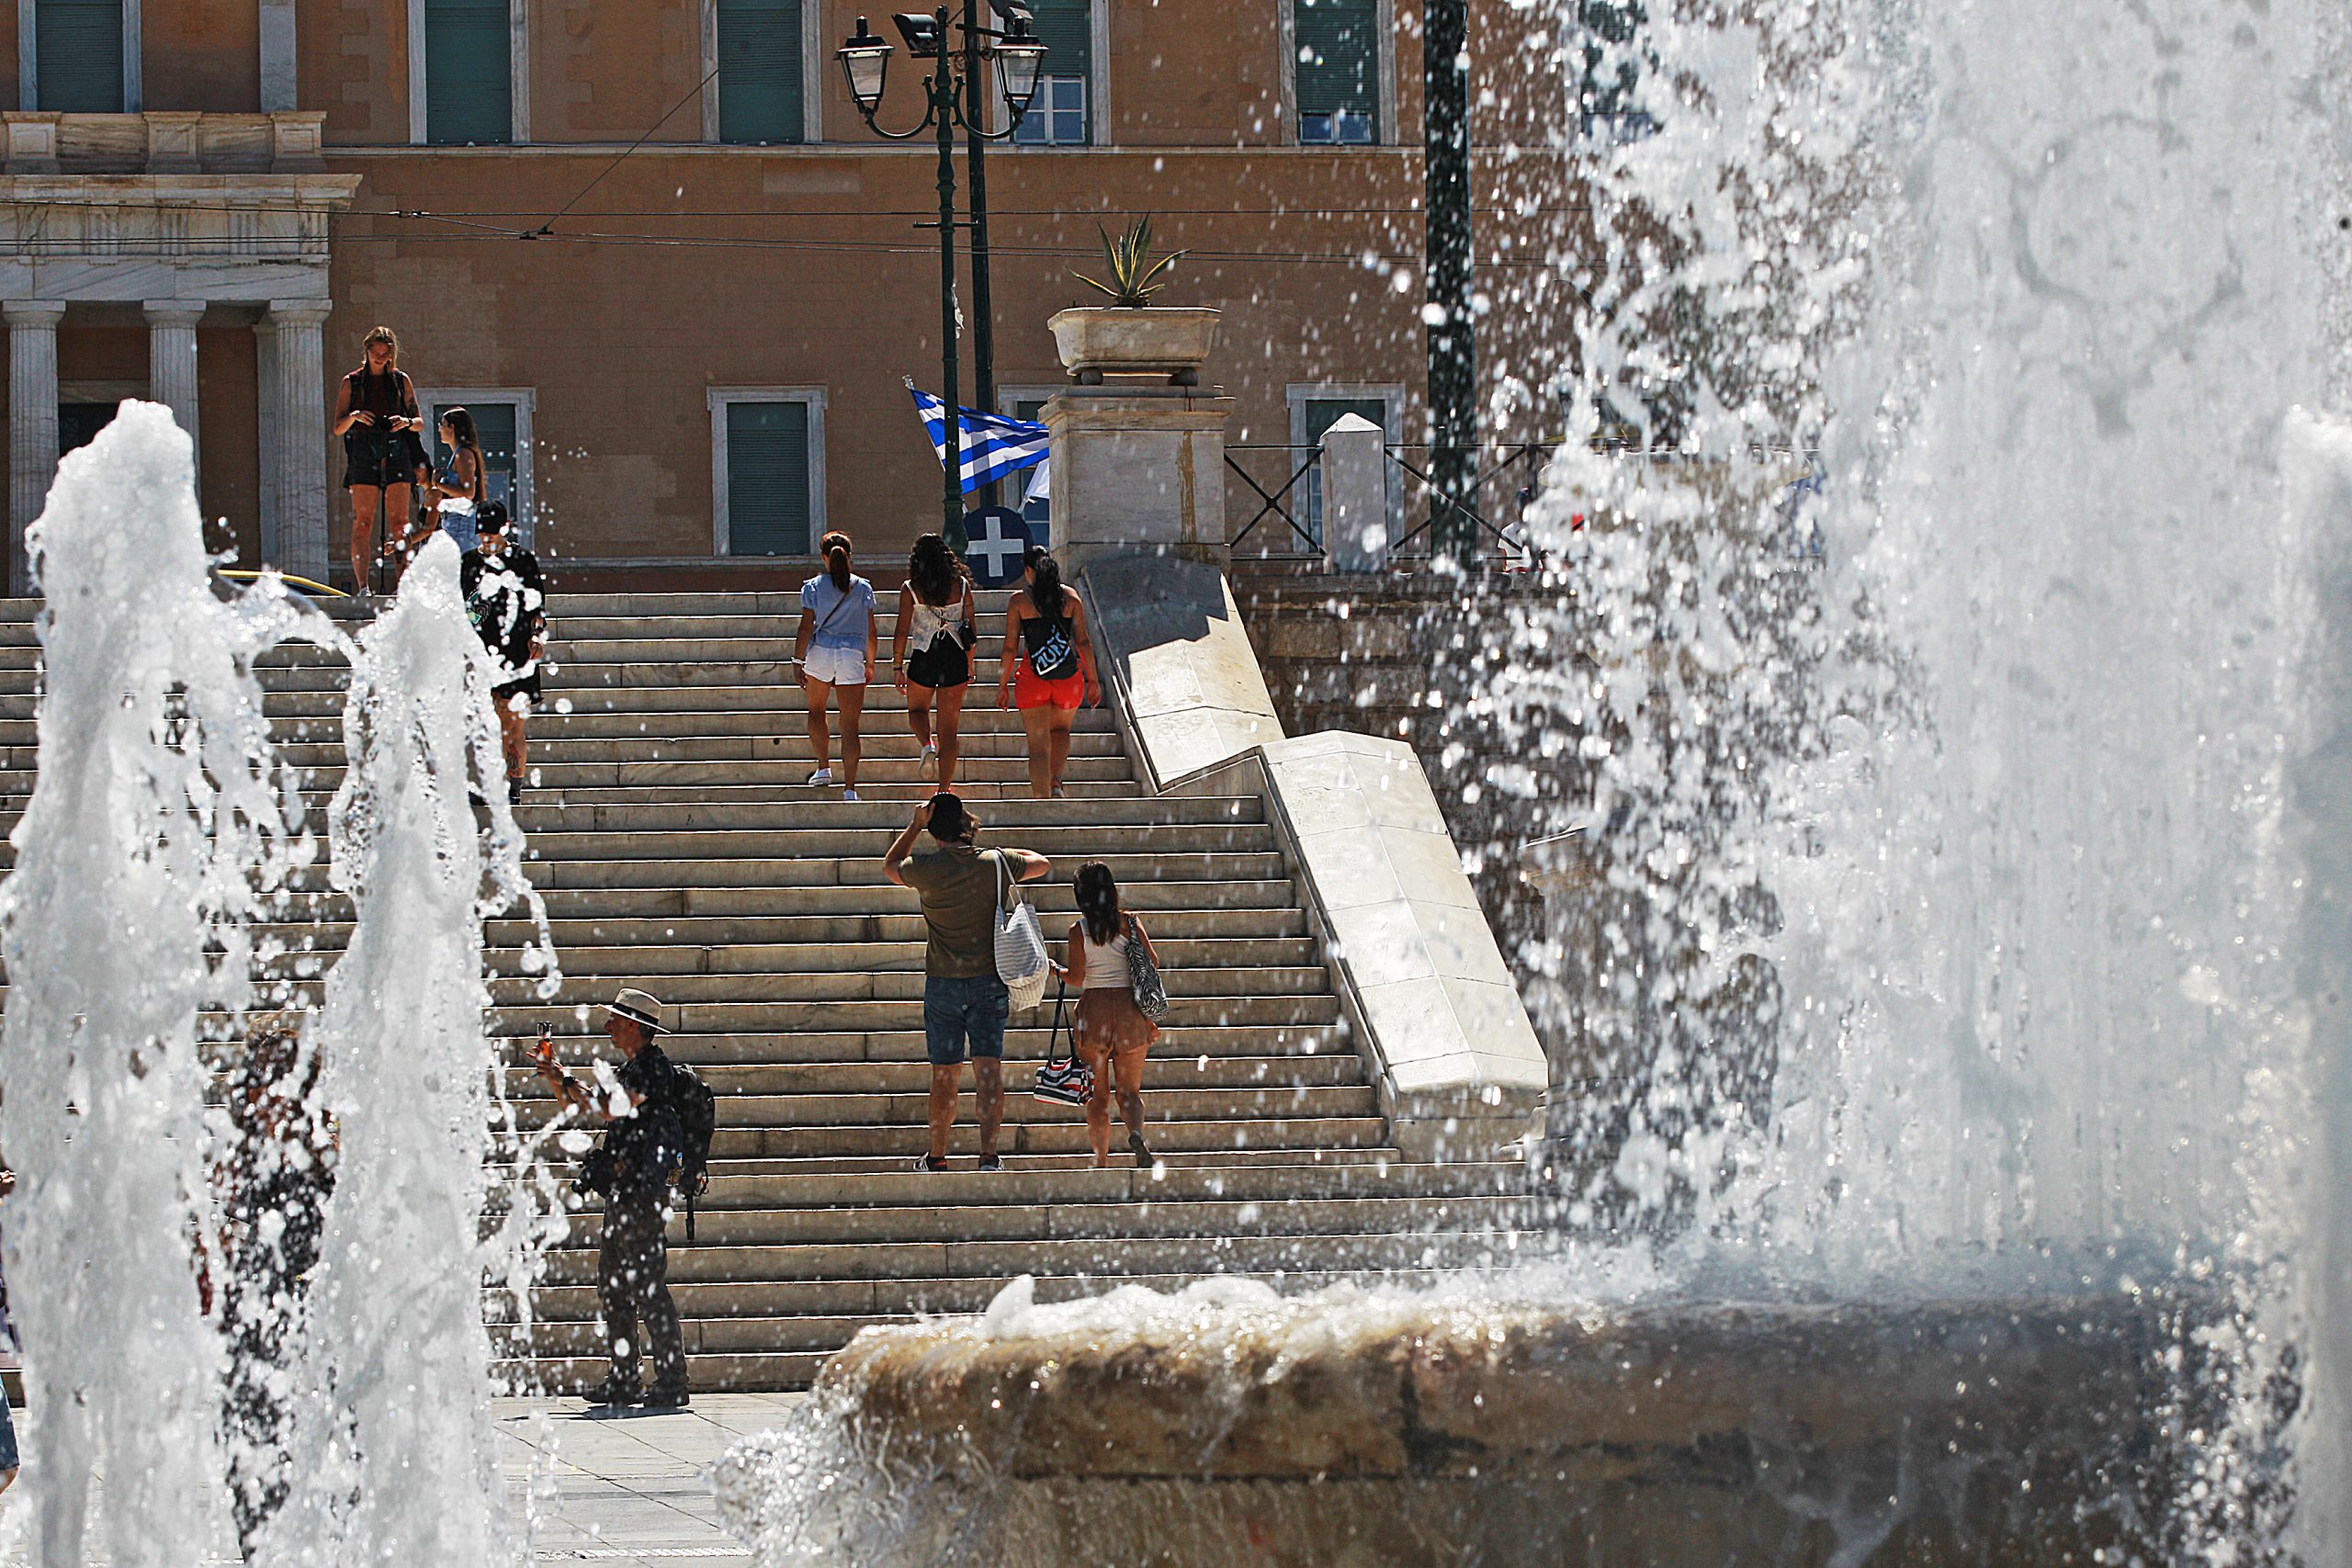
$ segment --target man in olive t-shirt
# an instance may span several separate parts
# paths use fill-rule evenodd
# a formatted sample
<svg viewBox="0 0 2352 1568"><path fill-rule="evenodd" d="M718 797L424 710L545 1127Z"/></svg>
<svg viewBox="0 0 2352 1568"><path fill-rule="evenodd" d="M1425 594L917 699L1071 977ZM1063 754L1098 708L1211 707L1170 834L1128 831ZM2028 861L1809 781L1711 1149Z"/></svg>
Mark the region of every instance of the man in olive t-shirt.
<svg viewBox="0 0 2352 1568"><path fill-rule="evenodd" d="M979 1170L1001 1169L998 1145L1003 1106L1001 1062L1010 997L995 968L994 940L1001 898L1012 884L1042 879L1051 870L1046 857L1023 850L977 850L973 842L979 827L958 795L943 790L922 806L886 854L884 868L888 880L914 890L921 898L927 933L923 1015L931 1077L928 1151L918 1167L928 1171L944 1169L967 1050L973 1067L979 1121ZM914 854L916 842L926 828L937 844L929 853Z"/></svg>

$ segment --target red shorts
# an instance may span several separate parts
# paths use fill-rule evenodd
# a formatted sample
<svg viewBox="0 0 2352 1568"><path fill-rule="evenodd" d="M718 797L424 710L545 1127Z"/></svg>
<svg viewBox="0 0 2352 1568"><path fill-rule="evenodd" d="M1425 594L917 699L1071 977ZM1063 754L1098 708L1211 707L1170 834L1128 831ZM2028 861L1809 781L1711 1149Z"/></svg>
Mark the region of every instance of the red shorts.
<svg viewBox="0 0 2352 1568"><path fill-rule="evenodd" d="M1034 673L1024 657L1017 665L1015 679L1015 706L1021 710L1051 707L1074 711L1081 707L1084 702L1084 680L1082 671L1058 680L1045 680Z"/></svg>

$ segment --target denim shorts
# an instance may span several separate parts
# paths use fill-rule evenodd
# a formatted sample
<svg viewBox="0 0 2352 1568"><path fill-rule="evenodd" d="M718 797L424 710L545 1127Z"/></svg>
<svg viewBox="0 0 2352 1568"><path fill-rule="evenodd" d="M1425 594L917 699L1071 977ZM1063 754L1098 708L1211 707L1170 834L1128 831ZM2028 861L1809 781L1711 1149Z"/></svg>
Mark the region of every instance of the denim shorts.
<svg viewBox="0 0 2352 1568"><path fill-rule="evenodd" d="M971 1058L1001 1060L1009 1012L1009 992L1001 980L993 976L962 978L927 976L923 1001L923 1017L929 1061L933 1066L956 1066L967 1061L967 1041Z"/></svg>

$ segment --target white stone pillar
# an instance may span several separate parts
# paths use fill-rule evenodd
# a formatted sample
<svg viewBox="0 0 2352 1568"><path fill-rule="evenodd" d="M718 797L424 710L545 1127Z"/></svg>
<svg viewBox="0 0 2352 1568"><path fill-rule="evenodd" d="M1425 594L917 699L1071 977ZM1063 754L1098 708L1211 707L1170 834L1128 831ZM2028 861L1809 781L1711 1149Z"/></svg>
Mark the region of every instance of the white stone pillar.
<svg viewBox="0 0 2352 1568"><path fill-rule="evenodd" d="M9 331L10 592L20 595L31 592L29 563L25 547L26 529L40 515L54 477L59 458L59 374L56 332L67 307L60 300L11 300L0 306Z"/></svg>
<svg viewBox="0 0 2352 1568"><path fill-rule="evenodd" d="M264 113L288 112L298 107L296 0L258 0L260 107Z"/></svg>
<svg viewBox="0 0 2352 1568"><path fill-rule="evenodd" d="M1389 539L1387 463L1385 434L1379 426L1357 414L1341 415L1322 435L1319 459L1323 541L1328 569L1334 572L1376 572L1386 569Z"/></svg>
<svg viewBox="0 0 2352 1568"><path fill-rule="evenodd" d="M150 398L170 408L178 425L188 434L199 455L197 471L200 491L200 453L197 329L205 310L204 301L147 300L142 308L150 328Z"/></svg>
<svg viewBox="0 0 2352 1568"><path fill-rule="evenodd" d="M261 368L273 386L264 406L273 411L274 440L266 437L263 455L266 483L275 497L276 565L287 574L325 582L329 565L330 509L326 462L329 420L323 391L322 325L331 309L326 303L304 300L272 300L266 318L273 329L262 335L267 361Z"/></svg>

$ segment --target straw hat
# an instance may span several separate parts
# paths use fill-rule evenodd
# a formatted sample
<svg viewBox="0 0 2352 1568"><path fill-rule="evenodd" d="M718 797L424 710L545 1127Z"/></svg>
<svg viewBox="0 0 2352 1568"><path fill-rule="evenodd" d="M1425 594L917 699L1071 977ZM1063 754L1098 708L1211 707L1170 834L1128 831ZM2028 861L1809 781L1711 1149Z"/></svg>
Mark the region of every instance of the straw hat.
<svg viewBox="0 0 2352 1568"><path fill-rule="evenodd" d="M623 1018L638 1023L656 1033L668 1032L667 1027L662 1021L663 1017L662 1003L644 990L625 987L618 992L614 1001L602 1009L605 1014Z"/></svg>

